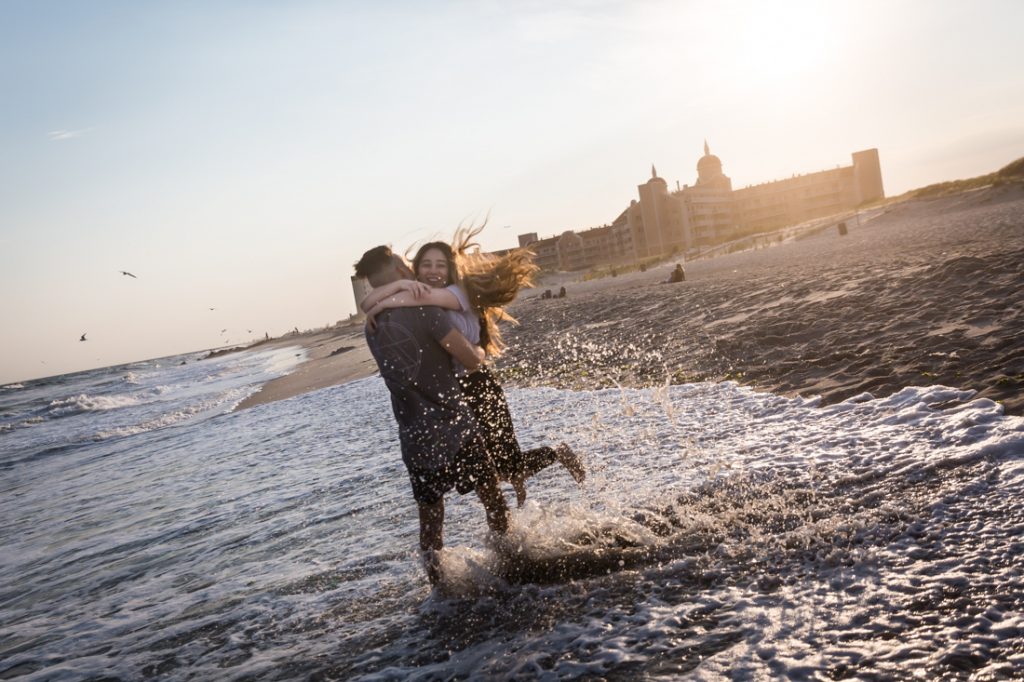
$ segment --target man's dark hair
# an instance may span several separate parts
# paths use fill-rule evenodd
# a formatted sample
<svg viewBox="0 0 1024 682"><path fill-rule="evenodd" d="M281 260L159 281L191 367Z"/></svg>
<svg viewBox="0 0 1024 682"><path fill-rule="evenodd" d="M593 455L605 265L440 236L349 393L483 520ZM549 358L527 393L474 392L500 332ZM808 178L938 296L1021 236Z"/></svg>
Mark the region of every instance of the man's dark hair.
<svg viewBox="0 0 1024 682"><path fill-rule="evenodd" d="M393 254L391 248L385 245L381 245L365 252L361 259L355 265L355 273L357 277L368 278L383 269L389 266L393 263Z"/></svg>

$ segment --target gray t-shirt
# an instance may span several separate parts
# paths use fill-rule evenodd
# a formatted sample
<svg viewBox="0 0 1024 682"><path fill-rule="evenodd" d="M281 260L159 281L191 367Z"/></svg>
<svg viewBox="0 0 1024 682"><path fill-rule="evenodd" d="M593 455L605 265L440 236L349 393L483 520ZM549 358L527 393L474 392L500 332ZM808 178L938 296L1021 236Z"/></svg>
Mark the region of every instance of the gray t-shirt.
<svg viewBox="0 0 1024 682"><path fill-rule="evenodd" d="M454 327L464 335L471 344L480 345L480 322L479 315L473 311L465 292L458 284L452 284L445 288L455 296L461 306L459 310L446 310L447 315Z"/></svg>
<svg viewBox="0 0 1024 682"><path fill-rule="evenodd" d="M468 439L477 434L477 425L451 369L451 356L439 343L453 328L444 311L436 306L388 309L376 317L377 331L366 335L366 340L390 392L393 410L398 425L403 459L410 472L435 472L447 465Z"/></svg>
<svg viewBox="0 0 1024 682"><path fill-rule="evenodd" d="M446 310L449 321L473 345L480 345L481 330L480 319L477 313L473 311L466 294L462 288L455 283L445 288L455 296L461 306L460 310ZM466 368L454 358L450 358L453 370L457 375L463 375L467 373Z"/></svg>

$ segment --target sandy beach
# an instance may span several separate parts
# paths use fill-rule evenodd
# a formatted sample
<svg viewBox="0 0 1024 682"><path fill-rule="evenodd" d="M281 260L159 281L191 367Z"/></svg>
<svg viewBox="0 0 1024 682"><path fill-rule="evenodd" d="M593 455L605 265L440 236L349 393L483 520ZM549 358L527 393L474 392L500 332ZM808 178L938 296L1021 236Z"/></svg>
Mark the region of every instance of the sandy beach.
<svg viewBox="0 0 1024 682"><path fill-rule="evenodd" d="M504 328L509 349L496 365L506 384L586 388L729 380L785 395L819 396L825 405L867 393L882 398L906 386L942 385L976 390L979 396L1001 402L1009 415L1024 411L1024 184L1010 183L938 198L903 201L848 222L848 234L840 235L835 227L780 245L686 263L686 282L663 284L673 262L641 272L586 281L570 275L555 275L522 296L509 310L521 324ZM310 358L292 374L270 382L238 407L247 407L371 375L377 371L356 324L329 331L274 340L274 344L303 345ZM564 284L569 295L562 299L540 299L542 290Z"/></svg>
<svg viewBox="0 0 1024 682"><path fill-rule="evenodd" d="M311 391L366 377L377 372L376 365L363 339L363 327L361 323L350 323L331 329L302 334L292 334L260 343L248 348L295 347L305 352L307 359L292 372L264 384L259 391L249 396L237 405L235 410L293 397Z"/></svg>

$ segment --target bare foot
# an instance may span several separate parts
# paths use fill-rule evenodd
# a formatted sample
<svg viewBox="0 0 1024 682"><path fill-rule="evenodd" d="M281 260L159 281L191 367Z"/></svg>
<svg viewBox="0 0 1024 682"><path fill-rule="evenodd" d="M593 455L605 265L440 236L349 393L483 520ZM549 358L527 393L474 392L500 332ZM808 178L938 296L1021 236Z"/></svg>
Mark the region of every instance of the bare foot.
<svg viewBox="0 0 1024 682"><path fill-rule="evenodd" d="M561 443L556 449L556 457L562 466L566 468L575 481L580 484L585 480L586 472L580 457L565 443Z"/></svg>
<svg viewBox="0 0 1024 682"><path fill-rule="evenodd" d="M521 508L525 504L527 493L524 478L516 476L511 479L510 482L514 489L516 495L517 507Z"/></svg>

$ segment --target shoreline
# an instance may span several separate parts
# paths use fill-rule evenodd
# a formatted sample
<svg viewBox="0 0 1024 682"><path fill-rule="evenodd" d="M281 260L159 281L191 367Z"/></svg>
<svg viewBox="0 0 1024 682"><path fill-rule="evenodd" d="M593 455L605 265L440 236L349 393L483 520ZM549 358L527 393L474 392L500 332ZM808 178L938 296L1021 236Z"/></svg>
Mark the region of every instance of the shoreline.
<svg viewBox="0 0 1024 682"><path fill-rule="evenodd" d="M237 411L251 407L294 397L305 393L371 376L377 372L377 367L363 338L363 327L361 323L348 323L334 328L263 341L240 350L294 346L304 348L308 358L288 373L264 383L259 390L242 400L232 411Z"/></svg>
<svg viewBox="0 0 1024 682"><path fill-rule="evenodd" d="M867 393L881 399L907 386L939 385L976 390L977 396L1002 402L1006 415L1024 413L1024 286L1024 182L934 198L919 198L895 203L842 236L833 228L771 246L686 263L686 282L663 284L675 261L671 259L646 271L581 281L582 274L555 273L521 295L508 310L520 323L502 327L508 350L494 365L506 386L553 386L578 390L617 386L644 387L731 379L753 388L788 396L819 396L826 405ZM363 338L361 323L353 322L335 328L261 343L248 347L301 345L311 356L291 373L268 382L234 409L243 409L377 374L377 369ZM567 286L565 299L539 298L553 284Z"/></svg>

